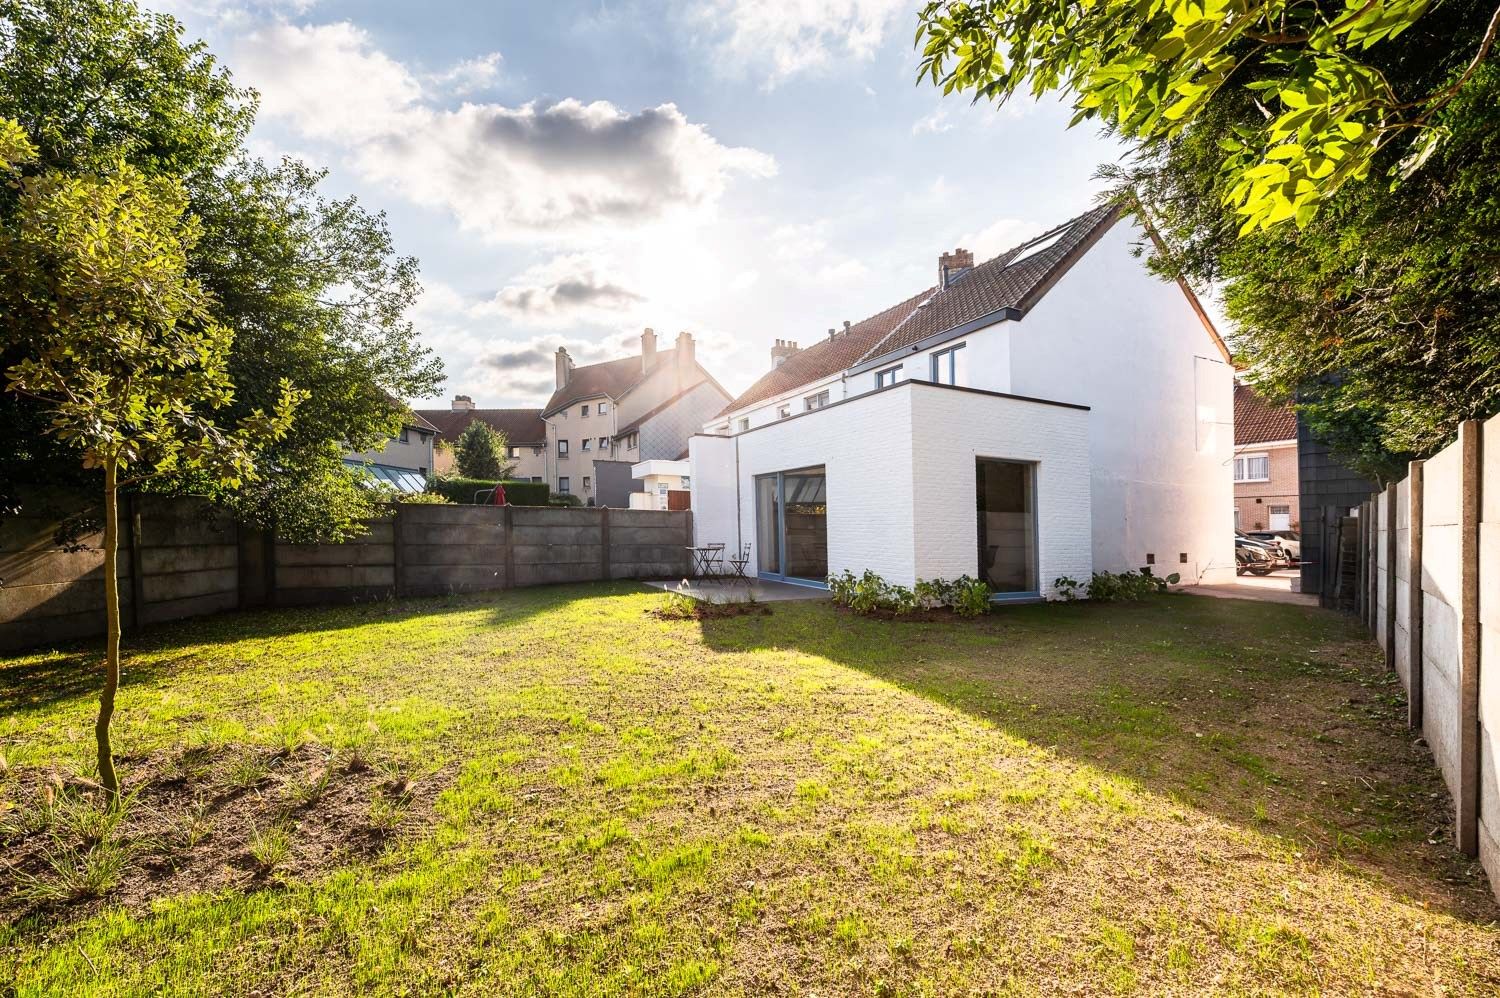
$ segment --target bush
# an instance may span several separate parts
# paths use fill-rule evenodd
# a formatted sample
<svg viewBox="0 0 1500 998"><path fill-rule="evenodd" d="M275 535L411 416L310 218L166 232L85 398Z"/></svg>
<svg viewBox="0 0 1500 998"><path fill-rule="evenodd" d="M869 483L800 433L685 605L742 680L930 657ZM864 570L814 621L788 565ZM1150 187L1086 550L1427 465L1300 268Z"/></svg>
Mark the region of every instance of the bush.
<svg viewBox="0 0 1500 998"><path fill-rule="evenodd" d="M1175 584L1181 579L1177 572L1163 578L1154 575L1148 565L1137 572L1124 572L1118 573L1094 572L1087 588L1087 595L1090 600L1100 602L1130 601L1139 600L1156 593L1166 592L1168 585ZM1077 599L1079 585L1076 580L1066 577L1055 580L1054 585L1064 599Z"/></svg>
<svg viewBox="0 0 1500 998"><path fill-rule="evenodd" d="M396 492L391 501L403 504L451 504L451 500L444 496L431 492L410 493L402 492Z"/></svg>
<svg viewBox="0 0 1500 998"><path fill-rule="evenodd" d="M548 488L546 483L515 481L497 482L492 480L476 479L457 476L441 476L428 479L427 492L446 497L451 502L462 504L474 504L476 492L493 489L498 483L505 487L507 501L512 505L525 506L543 506L548 504Z"/></svg>
<svg viewBox="0 0 1500 998"><path fill-rule="evenodd" d="M556 507L579 507L583 505L582 500L577 496L572 494L552 493L547 504Z"/></svg>
<svg viewBox="0 0 1500 998"><path fill-rule="evenodd" d="M989 611L991 590L983 581L964 576L954 580L919 580L914 588L890 584L873 571L866 570L859 578L847 571L828 578L830 592L836 604L846 606L860 614L887 613L899 616L919 611L947 607L964 616L977 616Z"/></svg>

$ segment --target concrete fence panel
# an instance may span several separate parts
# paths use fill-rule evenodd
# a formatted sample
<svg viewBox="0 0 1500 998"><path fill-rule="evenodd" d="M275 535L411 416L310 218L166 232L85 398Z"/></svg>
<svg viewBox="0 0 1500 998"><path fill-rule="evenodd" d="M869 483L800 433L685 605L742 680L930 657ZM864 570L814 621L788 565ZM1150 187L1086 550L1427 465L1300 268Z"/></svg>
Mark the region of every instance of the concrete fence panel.
<svg viewBox="0 0 1500 998"><path fill-rule="evenodd" d="M1460 787L1459 672L1461 558L1462 470L1461 451L1451 446L1426 461L1423 473L1423 544L1421 579L1423 628L1421 654L1423 701L1422 730L1451 792L1456 797Z"/></svg>
<svg viewBox="0 0 1500 998"><path fill-rule="evenodd" d="M1393 639L1390 651L1390 662L1409 698L1414 695L1411 665L1412 632L1410 627L1412 598L1412 502L1413 482L1410 476L1395 486L1394 575Z"/></svg>
<svg viewBox="0 0 1500 998"><path fill-rule="evenodd" d="M1479 777L1478 854L1498 897L1500 893L1500 415L1485 422L1481 436L1479 516L1477 550L1477 611L1479 619L1478 676Z"/></svg>
<svg viewBox="0 0 1500 998"><path fill-rule="evenodd" d="M1373 575L1373 629L1378 645L1389 654L1392 648L1385 624L1389 605L1388 601L1387 582L1392 570L1388 557L1390 535L1387 520L1394 507L1388 492L1382 492L1375 497L1371 504L1373 515L1371 526L1374 543L1374 550L1371 560Z"/></svg>

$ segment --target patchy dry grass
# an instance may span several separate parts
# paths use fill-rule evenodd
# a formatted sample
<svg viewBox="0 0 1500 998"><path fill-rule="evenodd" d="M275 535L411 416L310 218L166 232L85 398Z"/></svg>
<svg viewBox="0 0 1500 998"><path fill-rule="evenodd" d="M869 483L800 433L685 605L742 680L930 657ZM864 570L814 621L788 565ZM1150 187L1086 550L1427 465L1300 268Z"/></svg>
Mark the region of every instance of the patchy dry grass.
<svg viewBox="0 0 1500 998"><path fill-rule="evenodd" d="M1448 802L1426 755L1403 727L1399 693L1350 622L1312 609L1177 596L1136 605L1012 607L978 622L892 623L854 618L819 604L778 604L770 615L675 621L650 616L660 596L620 585L524 591L474 598L228 616L157 630L130 650L116 735L132 807L110 826L86 818L94 662L88 653L59 653L0 660L0 852L0 976L20 994L202 992L562 994L1349 993L1494 994L1500 987L1498 912L1475 868L1448 847Z"/></svg>

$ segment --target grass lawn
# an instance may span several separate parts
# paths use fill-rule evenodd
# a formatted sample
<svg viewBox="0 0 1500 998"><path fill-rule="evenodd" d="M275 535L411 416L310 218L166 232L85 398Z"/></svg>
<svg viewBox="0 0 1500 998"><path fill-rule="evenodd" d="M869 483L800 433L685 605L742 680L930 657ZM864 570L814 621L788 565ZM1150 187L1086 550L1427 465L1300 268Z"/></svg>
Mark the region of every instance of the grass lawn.
<svg viewBox="0 0 1500 998"><path fill-rule="evenodd" d="M1150 993L1494 994L1500 990L1500 914L1475 866L1449 847L1449 801L1424 749L1405 728L1401 692L1351 620L1303 607L1171 595L1136 604L1009 607L981 621L891 622L858 619L823 603L775 604L770 615L668 622L647 615L662 596L620 583L342 608L228 615L155 630L129 646L115 740L132 805L112 828L87 807L97 664L89 649L0 659L0 856L0 995L161 993L767 994Z"/></svg>

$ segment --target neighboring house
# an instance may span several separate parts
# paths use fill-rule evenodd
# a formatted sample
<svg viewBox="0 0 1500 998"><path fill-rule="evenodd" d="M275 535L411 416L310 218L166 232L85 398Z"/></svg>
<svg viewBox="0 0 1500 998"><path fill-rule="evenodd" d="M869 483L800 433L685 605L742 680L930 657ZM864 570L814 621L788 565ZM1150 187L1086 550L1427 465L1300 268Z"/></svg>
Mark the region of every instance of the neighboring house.
<svg viewBox="0 0 1500 998"><path fill-rule="evenodd" d="M399 433L378 450L345 454L344 461L346 465L363 469L378 482L391 485L403 492L412 493L424 491L427 478L434 468L434 448L437 428L419 413L412 410Z"/></svg>
<svg viewBox="0 0 1500 998"><path fill-rule="evenodd" d="M547 435L540 409L477 409L469 396L459 395L453 399L449 410L419 410L419 414L437 427L440 441L448 445L437 452L434 470L438 473L456 472L455 458L452 448L469 424L477 420L504 434L509 448L506 460L515 466L510 477L514 480L541 482L547 480L546 463Z"/></svg>
<svg viewBox="0 0 1500 998"><path fill-rule="evenodd" d="M1300 528L1297 430L1295 412L1288 406L1271 406L1246 384L1236 382L1234 389L1234 525L1241 530L1287 530Z"/></svg>
<svg viewBox="0 0 1500 998"><path fill-rule="evenodd" d="M1300 529L1300 592L1319 594L1321 606L1334 606L1339 574L1342 570L1336 550L1324 551L1325 543L1332 543L1332 539L1325 536L1324 529L1335 525L1341 516L1358 513L1359 505L1377 491L1376 484L1348 469L1322 441L1314 437L1303 419L1299 417L1297 422Z"/></svg>
<svg viewBox="0 0 1500 998"><path fill-rule="evenodd" d="M630 507L637 509L651 509L666 510L676 508L690 508L690 502L680 505L671 497L674 492L686 499L691 491L690 463L685 456L679 460L650 460L632 466L631 475L638 488L630 494Z"/></svg>
<svg viewBox="0 0 1500 998"><path fill-rule="evenodd" d="M555 354L556 389L542 412L548 438L546 478L557 493L574 494L588 504L627 508L634 488L630 468L643 461L676 458L686 451L688 438L727 403L731 397L697 361L693 336L683 331L671 350L658 350L653 329L642 332L640 355L577 367L564 347Z"/></svg>
<svg viewBox="0 0 1500 998"><path fill-rule="evenodd" d="M772 349L773 368L692 438L690 454L695 529L699 543L751 544L753 568L762 577L819 584L831 573L872 569L894 583L966 575L984 578L997 593L1021 598L1051 595L1060 576L1086 581L1094 570L1179 573L1184 582L1233 580L1234 558L1230 525L1233 377L1227 350L1187 285L1156 279L1135 252L1146 231L1103 206L978 266L966 250L945 253L938 262L938 283L806 347L780 339Z"/></svg>

